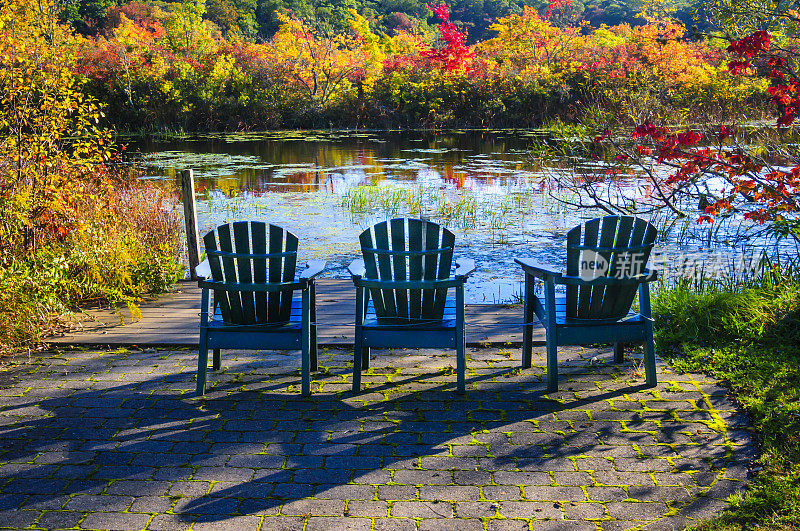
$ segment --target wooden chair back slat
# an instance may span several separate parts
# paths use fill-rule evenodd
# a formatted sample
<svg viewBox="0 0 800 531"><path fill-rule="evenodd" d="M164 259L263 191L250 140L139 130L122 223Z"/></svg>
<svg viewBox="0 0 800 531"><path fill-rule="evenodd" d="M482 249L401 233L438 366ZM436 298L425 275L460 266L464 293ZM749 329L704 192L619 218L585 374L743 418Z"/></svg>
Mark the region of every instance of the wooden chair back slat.
<svg viewBox="0 0 800 531"><path fill-rule="evenodd" d="M652 247L657 237L657 229L651 224L644 220L636 218L631 235L630 248L638 247L642 250L626 252L623 263L629 271L615 271L615 274L626 276L643 272L651 254ZM615 305L611 310L611 315L623 315L629 310L638 290L638 285L622 286Z"/></svg>
<svg viewBox="0 0 800 531"><path fill-rule="evenodd" d="M453 252L440 254L436 257L439 259L437 270L437 279L446 279L449 277L452 264ZM447 289L441 288L436 290L435 289L433 315L443 315L447 297ZM441 248L448 248L453 249L455 240L454 236L450 231L442 230L441 234L441 238L438 245Z"/></svg>
<svg viewBox="0 0 800 531"><path fill-rule="evenodd" d="M374 240L376 249L393 249L389 244L388 227L388 223L380 223L374 226ZM394 280L391 261L391 257L387 254L382 254L378 253L376 255L379 274L381 279L388 280ZM395 291L390 289L382 291L384 308L387 315L395 316L399 316L396 305Z"/></svg>
<svg viewBox="0 0 800 531"><path fill-rule="evenodd" d="M613 248L615 243L620 218L616 216L607 216L602 219L602 226L599 233L598 240L598 246L602 248ZM605 284L591 287L590 294L590 300L587 318L592 319L606 317L607 309L604 305L604 298L606 290ZM596 251L596 255L600 257L611 267L614 251ZM608 276L609 271L596 271L596 276ZM627 247L627 241L624 246Z"/></svg>
<svg viewBox="0 0 800 531"><path fill-rule="evenodd" d="M242 221L220 226L204 236L204 240L213 280L217 282L246 284L291 282L295 278L298 241L294 235L280 227L259 222ZM223 321L236 324L262 324L286 322L290 320L292 307L292 290L257 292L226 290L215 290L215 300L219 305ZM214 251L236 254L232 256L215 254Z"/></svg>
<svg viewBox="0 0 800 531"><path fill-rule="evenodd" d="M290 282L294 280L296 273L296 253L298 249L298 241L297 237L285 230L283 235L284 247L284 252L293 254L288 254L283 257L282 271L283 271L282 281L286 282ZM278 321L286 321L290 320L292 308L293 291L282 291L280 294L281 299Z"/></svg>
<svg viewBox="0 0 800 531"><path fill-rule="evenodd" d="M434 249L439 247L439 242L440 230L439 226L431 223L427 223L424 228L424 249ZM437 269L440 259L438 256L431 254L426 254L423 259L424 267L424 271L423 276L424 280L435 280L437 277ZM434 304L435 292L432 290L423 290L422 297L422 315L434 315Z"/></svg>
<svg viewBox="0 0 800 531"><path fill-rule="evenodd" d="M630 277L643 272L658 232L654 226L646 221L630 216L607 216L591 220L571 230L567 236L567 275L580 277L582 272L587 280L586 269L581 270L581 263L597 258L605 261L608 265L607 269L598 268L594 272L594 277ZM637 291L637 284L622 285L606 284L590 286L567 286L566 309L566 317L580 319L615 319L623 317L629 310Z"/></svg>
<svg viewBox="0 0 800 531"><path fill-rule="evenodd" d="M251 253L250 246L251 242L249 222L240 222L233 223L234 248L236 253L245 254ZM256 322L255 299L252 293L245 293L240 293L242 313L242 324L252 324ZM252 261L244 258L235 258L238 282L243 283L252 283Z"/></svg>
<svg viewBox="0 0 800 531"><path fill-rule="evenodd" d="M582 236L581 227L579 226L570 230L567 234L567 244L566 273L570 276L579 276L579 266L580 252L576 247L580 245ZM567 286L565 302L566 306L566 316L577 315L578 294L578 290L576 286Z"/></svg>
<svg viewBox="0 0 800 531"><path fill-rule="evenodd" d="M227 291L222 290L214 290L214 301L219 306L222 318L227 322L231 322L230 304ZM217 279L224 279L224 275L222 267L221 257L208 254L209 264L212 274L212 278ZM203 237L206 250L219 250L219 246L217 242L217 235L216 231L211 231Z"/></svg>
<svg viewBox="0 0 800 531"><path fill-rule="evenodd" d="M452 263L452 254L455 237L451 232L434 223L415 219L404 219L400 218L377 224L359 235L365 266L365 278L387 281L424 280L448 279ZM389 319L442 319L448 289L387 289L371 288L370 292L377 317L384 320Z"/></svg>
<svg viewBox="0 0 800 531"><path fill-rule="evenodd" d="M632 241L635 223L639 221L645 224L644 220L639 220L630 216L625 216L620 218L616 239L613 246L618 249L613 252L609 265L609 277L631 276L625 270L627 262L632 256L630 248L639 244ZM615 315L621 312L625 312L629 309L638 286L622 285L607 285L605 292L607 311L609 315Z"/></svg>
<svg viewBox="0 0 800 531"><path fill-rule="evenodd" d="M582 243L586 246L597 246L598 236L600 223L600 219L595 219L589 221L582 226L578 226L570 231L572 233L573 231L577 232L577 241ZM592 286L580 286L576 287L568 286L568 292L572 289L577 291L576 302L576 306L570 309L575 312L574 317L588 315L591 301L592 290ZM580 252L580 258L574 265L576 275L580 275L580 259L584 258L584 253ZM581 229L583 229L583 238L581 238ZM568 234L568 240L570 239Z"/></svg>
<svg viewBox="0 0 800 531"><path fill-rule="evenodd" d="M263 255L267 254L267 227L265 223L251 222L252 248L253 254L259 254ZM258 323L268 323L268 295L264 292L256 292L254 298L256 310L256 318ZM267 258L253 258L253 281L256 283L268 283L267 270Z"/></svg>
<svg viewBox="0 0 800 531"><path fill-rule="evenodd" d="M391 230L391 248L394 250L406 250L406 242L405 219L398 218L391 220L390 224ZM395 290L395 306L398 317L405 318L409 318L409 308L407 290ZM406 256L402 255L393 255L393 278L397 281L405 281L407 278Z"/></svg>
<svg viewBox="0 0 800 531"><path fill-rule="evenodd" d="M377 261L373 249L377 248L373 238L372 230L368 229L361 233L359 237L365 266L365 274L367 278L380 278L378 271ZM376 288L370 288L370 295L373 302L373 306L378 314L381 315L385 313L383 299L383 291Z"/></svg>
<svg viewBox="0 0 800 531"><path fill-rule="evenodd" d="M241 295L239 292L229 291L228 296L230 307L230 316L231 322L240 323L244 322L241 299ZM219 250L229 253L234 253L231 229L231 225L223 225L218 228ZM222 256L221 259L226 282L238 282L236 260L231 256Z"/></svg>
<svg viewBox="0 0 800 531"><path fill-rule="evenodd" d="M283 231L276 227L270 225L269 230L269 238L268 242L269 254L277 254L283 252ZM282 272L283 258L278 256L269 257L268 270L268 282L273 283L279 282L283 279ZM281 297L281 293L268 293L268 306L267 310L268 316L268 321L279 321Z"/></svg>
<svg viewBox="0 0 800 531"><path fill-rule="evenodd" d="M408 250L411 252L418 252L423 250L423 233L424 221L417 219L408 219ZM423 265L423 254L412 254L409 258L409 280L415 281L422 280L424 272ZM419 319L422 315L422 290L409 290L410 318Z"/></svg>

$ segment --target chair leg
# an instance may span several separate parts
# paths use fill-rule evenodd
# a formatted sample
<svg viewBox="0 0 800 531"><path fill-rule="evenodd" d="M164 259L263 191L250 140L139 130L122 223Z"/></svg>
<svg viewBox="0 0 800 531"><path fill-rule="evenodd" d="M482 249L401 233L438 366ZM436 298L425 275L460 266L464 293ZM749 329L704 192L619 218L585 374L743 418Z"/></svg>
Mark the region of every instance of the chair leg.
<svg viewBox="0 0 800 531"><path fill-rule="evenodd" d="M221 366L221 349L217 348L216 348L214 349L213 350L213 356L212 369L215 371L219 370Z"/></svg>
<svg viewBox="0 0 800 531"><path fill-rule="evenodd" d="M370 365L370 357L371 349L368 347L362 347L361 350L362 370L368 369Z"/></svg>
<svg viewBox="0 0 800 531"><path fill-rule="evenodd" d="M655 357L655 352L653 334L653 327L651 322L647 322L646 327L645 354L646 385L649 387L653 387L657 386L656 364Z"/></svg>
<svg viewBox="0 0 800 531"><path fill-rule="evenodd" d="M318 371L318 351L317 338L316 325L310 325L310 370L315 372Z"/></svg>
<svg viewBox="0 0 800 531"><path fill-rule="evenodd" d="M614 343L614 363L622 363L624 360L624 344L620 343Z"/></svg>
<svg viewBox="0 0 800 531"><path fill-rule="evenodd" d="M308 290L304 289L302 293L301 342L301 395L306 396L311 395L310 374L310 366L311 364L310 357L310 299Z"/></svg>
<svg viewBox="0 0 800 531"><path fill-rule="evenodd" d="M353 363L353 373L352 390L354 394L360 392L361 386L361 377L362 365L364 361L364 354L362 326L366 301L366 292L363 287L356 286L356 308L354 336ZM369 357L369 353L367 348L366 359L368 365Z"/></svg>
<svg viewBox="0 0 800 531"><path fill-rule="evenodd" d="M547 379L547 388L548 392L553 392L557 391L558 385L558 361L557 357L558 331L556 323L555 287L553 279L547 279L545 286L545 303L547 316L546 335Z"/></svg>
<svg viewBox="0 0 800 531"><path fill-rule="evenodd" d="M653 333L653 321L648 318L652 315L650 297L649 284L646 282L639 285L639 291L640 313L643 317L647 318L644 323L645 343L646 386L655 387L657 383L655 356Z"/></svg>
<svg viewBox="0 0 800 531"><path fill-rule="evenodd" d="M200 396L204 395L206 379L206 374L208 362L208 345L207 330L201 329L200 333L199 346L198 365L196 383L196 396Z"/></svg>
<svg viewBox="0 0 800 531"><path fill-rule="evenodd" d="M456 352L457 356L457 392L461 394L465 393L466 352L466 348L463 330L461 334L457 334Z"/></svg>
<svg viewBox="0 0 800 531"><path fill-rule="evenodd" d="M524 309L523 314L524 318L523 333L522 362L522 368L525 369L532 367L532 341L533 327L532 323L533 317L533 303L531 297L535 296L533 289L533 281L527 273L525 276Z"/></svg>
<svg viewBox="0 0 800 531"><path fill-rule="evenodd" d="M310 332L310 348L311 346L310 359L311 371L318 372L318 351L316 315L316 296L315 283L311 281L309 289L311 293L310 306L311 319Z"/></svg>
<svg viewBox="0 0 800 531"><path fill-rule="evenodd" d="M365 349L362 346L362 339L360 336L360 330L356 330L356 335L354 343L353 360L353 375L352 390L354 394L360 392L361 384L361 378L363 355Z"/></svg>
<svg viewBox="0 0 800 531"><path fill-rule="evenodd" d="M557 347L556 342L552 337L554 331L547 331L546 349L547 365L547 392L554 392L558 390L558 374Z"/></svg>
<svg viewBox="0 0 800 531"><path fill-rule="evenodd" d="M456 303L457 315L455 340L456 338L457 370L457 392L462 394L465 393L465 383L466 361L465 329L464 306L464 289L463 284L456 285Z"/></svg>

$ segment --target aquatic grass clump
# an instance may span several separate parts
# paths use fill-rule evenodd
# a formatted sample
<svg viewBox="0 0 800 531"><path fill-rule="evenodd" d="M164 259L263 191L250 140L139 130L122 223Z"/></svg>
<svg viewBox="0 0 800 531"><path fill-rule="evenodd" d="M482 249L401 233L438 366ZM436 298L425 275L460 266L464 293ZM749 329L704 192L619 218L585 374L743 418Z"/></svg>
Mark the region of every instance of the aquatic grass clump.
<svg viewBox="0 0 800 531"><path fill-rule="evenodd" d="M372 186L362 185L348 189L342 199L342 206L353 214L365 214L379 210L391 215L402 213L419 216L421 214L423 201L421 188L413 188L382 186Z"/></svg>
<svg viewBox="0 0 800 531"><path fill-rule="evenodd" d="M493 239L502 241L506 232L514 226L520 225L528 215L539 210L536 201L541 195L530 189L516 190L501 194L479 193L471 189L463 188L448 188L416 186L377 186L361 185L350 189L343 195L341 205L353 215L365 215L377 212L381 212L387 215L406 215L434 219L447 226L484 229L490 232Z"/></svg>

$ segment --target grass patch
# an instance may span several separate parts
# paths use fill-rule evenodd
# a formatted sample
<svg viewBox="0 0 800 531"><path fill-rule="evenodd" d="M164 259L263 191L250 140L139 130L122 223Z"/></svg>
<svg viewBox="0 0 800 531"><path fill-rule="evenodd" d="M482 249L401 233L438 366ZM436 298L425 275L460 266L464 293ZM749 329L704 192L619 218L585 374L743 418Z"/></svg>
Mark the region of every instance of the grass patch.
<svg viewBox="0 0 800 531"><path fill-rule="evenodd" d="M697 526L701 530L800 529L800 273L789 268L771 267L747 281L734 283L707 283L700 286L687 282L660 289L655 298L656 337L660 353L680 372L705 372L721 380L747 412L757 432L761 455L748 491L729 500L729 507L717 517Z"/></svg>

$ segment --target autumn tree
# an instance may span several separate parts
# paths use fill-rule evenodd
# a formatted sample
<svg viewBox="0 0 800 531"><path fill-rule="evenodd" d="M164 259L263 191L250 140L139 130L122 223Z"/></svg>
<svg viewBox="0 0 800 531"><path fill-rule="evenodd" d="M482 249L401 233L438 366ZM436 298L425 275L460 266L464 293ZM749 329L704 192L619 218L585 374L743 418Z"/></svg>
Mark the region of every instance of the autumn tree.
<svg viewBox="0 0 800 531"><path fill-rule="evenodd" d="M98 126L101 115L96 102L82 93L80 84L73 72L76 60L71 33L57 23L57 8L52 0L29 2L22 0L2 0L0 14L0 256L5 260L38 249L50 239L64 238L78 223L79 206L85 194L95 194L100 183L94 178L96 167L111 155L111 134Z"/></svg>

